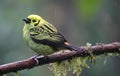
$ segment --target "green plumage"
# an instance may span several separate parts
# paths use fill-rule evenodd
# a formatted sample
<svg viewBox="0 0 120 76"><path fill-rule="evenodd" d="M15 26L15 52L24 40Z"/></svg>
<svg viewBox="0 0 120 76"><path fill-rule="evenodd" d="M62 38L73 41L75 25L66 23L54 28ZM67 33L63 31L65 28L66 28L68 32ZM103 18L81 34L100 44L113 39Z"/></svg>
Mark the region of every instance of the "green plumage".
<svg viewBox="0 0 120 76"><path fill-rule="evenodd" d="M27 45L33 50L40 55L46 55L54 53L54 52L59 51L63 49L75 50L79 50L81 49L70 45L69 45L67 41L64 37L64 36L60 34L54 26L43 19L39 16L37 15L31 15L26 19L22 19L25 21L25 25L23 29L23 37Z"/></svg>

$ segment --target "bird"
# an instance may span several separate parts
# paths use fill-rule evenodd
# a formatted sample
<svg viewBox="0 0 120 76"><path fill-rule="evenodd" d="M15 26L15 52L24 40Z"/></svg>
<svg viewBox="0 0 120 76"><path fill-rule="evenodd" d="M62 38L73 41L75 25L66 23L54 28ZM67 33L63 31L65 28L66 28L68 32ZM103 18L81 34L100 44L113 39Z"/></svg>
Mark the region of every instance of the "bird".
<svg viewBox="0 0 120 76"><path fill-rule="evenodd" d="M45 20L40 16L39 15L31 14L33 15L29 15L26 19L25 17L23 20L25 23L23 29L23 38L28 47L29 47L39 55L44 55L44 56L55 53L56 52L63 50L77 51L81 51L81 48L77 46L71 45L65 38L61 33L61 32L56 29L53 25Z"/></svg>

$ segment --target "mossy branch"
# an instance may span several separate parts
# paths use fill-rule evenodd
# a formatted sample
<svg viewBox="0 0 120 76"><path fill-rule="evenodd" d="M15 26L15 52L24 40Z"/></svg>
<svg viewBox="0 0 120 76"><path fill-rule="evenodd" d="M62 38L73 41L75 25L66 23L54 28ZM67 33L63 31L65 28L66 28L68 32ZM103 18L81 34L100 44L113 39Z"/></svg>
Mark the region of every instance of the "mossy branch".
<svg viewBox="0 0 120 76"><path fill-rule="evenodd" d="M49 55L46 57L42 57L36 58L39 62L39 64L37 64L36 60L34 58L30 58L23 60L10 63L6 64L0 65L0 75L6 74L7 73L19 71L21 70L33 68L33 67L46 64L54 62L59 62L65 60L70 59L74 57L83 57L90 56L90 52L94 55L100 55L106 53L120 53L120 42L114 42L116 43L106 44L98 44L94 46L88 46L90 47L86 46L80 48L83 50L77 52L75 51L68 51L66 50L65 52L61 52L50 55Z"/></svg>

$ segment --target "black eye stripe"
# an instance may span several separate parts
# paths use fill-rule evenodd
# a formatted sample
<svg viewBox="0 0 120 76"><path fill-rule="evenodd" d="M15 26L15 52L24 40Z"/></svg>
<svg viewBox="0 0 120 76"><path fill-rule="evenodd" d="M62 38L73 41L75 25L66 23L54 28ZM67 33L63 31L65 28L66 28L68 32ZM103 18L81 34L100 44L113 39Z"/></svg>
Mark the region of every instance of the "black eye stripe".
<svg viewBox="0 0 120 76"><path fill-rule="evenodd" d="M35 18L34 20L33 18L32 22L36 22Z"/></svg>

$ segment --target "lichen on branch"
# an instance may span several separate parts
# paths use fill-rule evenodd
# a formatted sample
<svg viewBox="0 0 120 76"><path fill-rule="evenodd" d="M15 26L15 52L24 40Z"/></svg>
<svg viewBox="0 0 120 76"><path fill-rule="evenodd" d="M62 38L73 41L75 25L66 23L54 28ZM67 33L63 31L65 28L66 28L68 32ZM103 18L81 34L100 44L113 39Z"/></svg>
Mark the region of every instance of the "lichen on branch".
<svg viewBox="0 0 120 76"><path fill-rule="evenodd" d="M119 54L120 52L120 42L114 42L116 43L106 44L98 44L94 46L88 46L90 47L86 46L80 48L83 50L77 52L75 51L69 51L62 53L64 52L60 53L56 53L51 55L48 55L46 59L46 57L39 57L36 59L40 62L39 63L38 65L35 59L34 61L34 58L30 58L23 60L14 62L1 65L0 66L0 75L6 74L7 73L14 72L26 69L28 69L32 68L36 66L47 64L55 62L59 62L71 59L77 57L85 57L94 55L99 56L97 55L112 53L112 54L116 53L114 54Z"/></svg>

